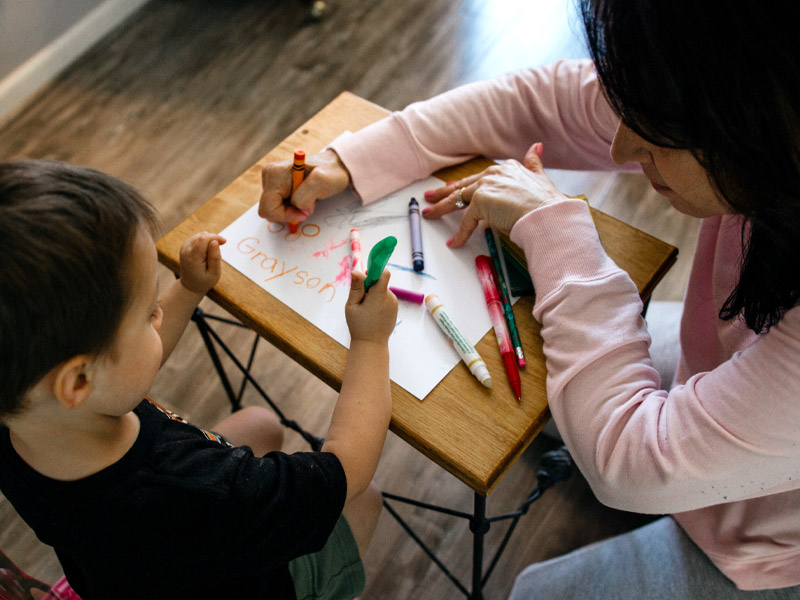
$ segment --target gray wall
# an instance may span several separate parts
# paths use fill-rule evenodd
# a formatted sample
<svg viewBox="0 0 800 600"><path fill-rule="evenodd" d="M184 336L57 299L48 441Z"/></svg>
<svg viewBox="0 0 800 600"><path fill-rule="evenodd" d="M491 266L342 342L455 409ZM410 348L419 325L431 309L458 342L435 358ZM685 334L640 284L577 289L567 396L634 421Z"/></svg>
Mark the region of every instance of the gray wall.
<svg viewBox="0 0 800 600"><path fill-rule="evenodd" d="M0 0L0 81L39 51L56 39L79 21L94 8L102 4L103 0Z"/></svg>

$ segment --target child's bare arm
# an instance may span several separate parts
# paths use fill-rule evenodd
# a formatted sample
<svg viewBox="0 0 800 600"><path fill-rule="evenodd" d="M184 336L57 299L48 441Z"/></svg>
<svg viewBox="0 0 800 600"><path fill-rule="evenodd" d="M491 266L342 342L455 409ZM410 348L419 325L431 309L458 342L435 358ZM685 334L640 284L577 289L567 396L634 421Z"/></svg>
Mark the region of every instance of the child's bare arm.
<svg viewBox="0 0 800 600"><path fill-rule="evenodd" d="M162 340L163 352L162 364L166 361L183 333L196 307L205 295L219 280L222 260L219 246L225 243L225 239L217 234L203 232L194 235L185 241L180 250L180 278L162 293L159 300L163 313L162 323L159 333Z"/></svg>
<svg viewBox="0 0 800 600"><path fill-rule="evenodd" d="M351 343L340 393L322 450L334 453L342 463L347 479L347 501L360 494L366 489L375 473L391 417L391 394L389 382L389 361L388 340L394 328L397 314L397 300L388 289L389 272L385 271L377 283L364 295L364 275L353 273L350 292L345 311L351 335Z"/></svg>

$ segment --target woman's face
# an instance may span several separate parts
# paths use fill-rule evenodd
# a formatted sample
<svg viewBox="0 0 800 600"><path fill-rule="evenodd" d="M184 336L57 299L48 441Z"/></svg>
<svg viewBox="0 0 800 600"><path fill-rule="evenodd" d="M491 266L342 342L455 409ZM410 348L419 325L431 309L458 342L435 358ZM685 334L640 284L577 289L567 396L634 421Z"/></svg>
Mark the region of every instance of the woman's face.
<svg viewBox="0 0 800 600"><path fill-rule="evenodd" d="M673 149L657 146L643 139L620 121L611 148L612 159L618 164L638 162L656 192L666 197L674 208L683 213L700 218L732 213L732 209L717 192L709 179L705 170L688 150Z"/></svg>

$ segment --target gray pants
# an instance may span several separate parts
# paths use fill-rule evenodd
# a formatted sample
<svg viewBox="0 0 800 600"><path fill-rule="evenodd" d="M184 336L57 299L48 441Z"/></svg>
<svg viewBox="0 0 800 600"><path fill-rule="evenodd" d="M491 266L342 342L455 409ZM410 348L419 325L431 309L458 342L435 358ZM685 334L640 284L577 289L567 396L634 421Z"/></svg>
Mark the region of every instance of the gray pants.
<svg viewBox="0 0 800 600"><path fill-rule="evenodd" d="M623 600L777 600L800 599L800 586L775 590L748 592L738 590L733 583L718 570L671 518L665 517L639 529L617 537L582 548L564 556L528 566L517 578L509 600L592 600L596 599ZM663 389L669 389L679 355L678 334L681 304L669 302L652 302L646 319L652 339L651 351L654 365L661 375ZM544 430L545 434L561 439L554 422L550 421Z"/></svg>
<svg viewBox="0 0 800 600"><path fill-rule="evenodd" d="M704 553L697 547L671 518L665 517L633 531L577 550L561 557L530 565L516 579L509 600L606 600L779 600L800 599L800 586L773 590L741 591L713 565Z"/></svg>

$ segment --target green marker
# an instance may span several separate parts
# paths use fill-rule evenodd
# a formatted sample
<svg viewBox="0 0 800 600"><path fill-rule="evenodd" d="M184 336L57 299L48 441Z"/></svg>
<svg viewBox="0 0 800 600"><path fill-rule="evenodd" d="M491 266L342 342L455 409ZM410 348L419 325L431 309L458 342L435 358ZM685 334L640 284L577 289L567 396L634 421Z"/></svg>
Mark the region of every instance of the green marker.
<svg viewBox="0 0 800 600"><path fill-rule="evenodd" d="M364 283L366 291L378 281L397 243L396 237L392 236L388 236L374 245L369 254L367 265L367 276Z"/></svg>

